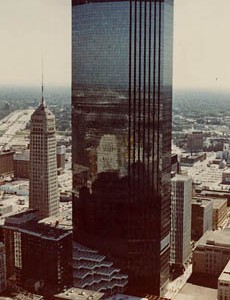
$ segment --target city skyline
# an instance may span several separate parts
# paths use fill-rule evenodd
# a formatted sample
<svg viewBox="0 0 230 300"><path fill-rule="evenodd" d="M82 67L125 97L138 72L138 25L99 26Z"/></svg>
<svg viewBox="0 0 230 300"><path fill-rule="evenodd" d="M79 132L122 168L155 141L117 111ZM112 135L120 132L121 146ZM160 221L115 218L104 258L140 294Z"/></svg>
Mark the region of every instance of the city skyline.
<svg viewBox="0 0 230 300"><path fill-rule="evenodd" d="M0 2L0 28L1 48L0 62L1 66L0 85L39 86L41 82L41 56L44 60L45 86L71 86L71 0L23 0L19 1L11 0ZM215 89L221 91L230 89L230 74L226 62L230 48L230 44L222 33L230 26L228 15L230 4L227 0L221 0L222 5L213 0L194 1L182 0L175 0L174 21L174 89L182 88Z"/></svg>

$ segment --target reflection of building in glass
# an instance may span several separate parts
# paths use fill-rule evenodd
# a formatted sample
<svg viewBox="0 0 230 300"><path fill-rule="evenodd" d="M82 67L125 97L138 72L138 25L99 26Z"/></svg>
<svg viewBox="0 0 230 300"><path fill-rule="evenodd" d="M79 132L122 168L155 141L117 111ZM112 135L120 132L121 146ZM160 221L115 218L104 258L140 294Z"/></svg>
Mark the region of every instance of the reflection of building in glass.
<svg viewBox="0 0 230 300"><path fill-rule="evenodd" d="M96 1L72 0L72 100L73 160L74 171L73 182L75 191L73 201L73 212L74 240L90 249L94 249L114 263L123 273L128 275L128 287L130 292L138 294L147 293L160 294L168 280L169 266L170 212L171 132L172 79L172 38L173 0L155 1ZM105 291L106 282L101 281L102 290Z"/></svg>
<svg viewBox="0 0 230 300"><path fill-rule="evenodd" d="M117 170L119 169L118 160L118 149L116 139L117 138L113 135L104 135L101 139L98 147L97 148L97 171L98 173L107 171L112 170Z"/></svg>

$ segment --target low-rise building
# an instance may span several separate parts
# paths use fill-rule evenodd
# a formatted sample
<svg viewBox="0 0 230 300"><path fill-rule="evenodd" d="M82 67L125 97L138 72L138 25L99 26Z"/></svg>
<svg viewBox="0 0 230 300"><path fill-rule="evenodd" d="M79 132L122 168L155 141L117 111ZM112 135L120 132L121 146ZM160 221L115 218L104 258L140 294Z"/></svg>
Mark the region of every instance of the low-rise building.
<svg viewBox="0 0 230 300"><path fill-rule="evenodd" d="M230 300L230 259L229 261L222 272L218 279L218 296L217 300Z"/></svg>
<svg viewBox="0 0 230 300"><path fill-rule="evenodd" d="M187 154L183 154L180 159L180 162L181 166L189 166L189 167L193 166L196 162L205 160L206 158L206 153L203 153L194 155Z"/></svg>
<svg viewBox="0 0 230 300"><path fill-rule="evenodd" d="M193 253L193 272L199 274L208 274L217 277L220 275L230 258L230 228L224 228L226 229L206 232L202 238L199 241Z"/></svg>
<svg viewBox="0 0 230 300"><path fill-rule="evenodd" d="M13 159L14 151L7 150L5 151L0 152L0 176L13 175L14 170L13 163Z"/></svg>
<svg viewBox="0 0 230 300"><path fill-rule="evenodd" d="M30 157L29 150L26 150L26 151L19 153L15 153L14 156L14 177L25 178L29 178L30 161Z"/></svg>
<svg viewBox="0 0 230 300"><path fill-rule="evenodd" d="M72 280L71 271L72 237L71 232L58 226L58 221L54 224L48 224L36 221L36 210L30 210L5 218L5 224L2 226L3 230L4 243L6 247L6 261L7 279L11 281L15 278L15 284L32 293L37 293L43 295L50 295L61 291L65 285L70 285Z"/></svg>

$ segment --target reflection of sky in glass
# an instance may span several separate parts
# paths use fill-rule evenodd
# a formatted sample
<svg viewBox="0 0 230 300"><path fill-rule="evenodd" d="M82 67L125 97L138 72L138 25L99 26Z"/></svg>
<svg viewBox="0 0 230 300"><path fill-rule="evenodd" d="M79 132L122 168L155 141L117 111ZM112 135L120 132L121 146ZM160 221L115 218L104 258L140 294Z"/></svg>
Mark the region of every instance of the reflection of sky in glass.
<svg viewBox="0 0 230 300"><path fill-rule="evenodd" d="M73 8L74 21L73 26L73 66L77 69L77 73L73 71L73 81L76 81L81 84L115 85L120 86L127 85L128 81L129 46L129 1L122 3L100 3L77 6Z"/></svg>

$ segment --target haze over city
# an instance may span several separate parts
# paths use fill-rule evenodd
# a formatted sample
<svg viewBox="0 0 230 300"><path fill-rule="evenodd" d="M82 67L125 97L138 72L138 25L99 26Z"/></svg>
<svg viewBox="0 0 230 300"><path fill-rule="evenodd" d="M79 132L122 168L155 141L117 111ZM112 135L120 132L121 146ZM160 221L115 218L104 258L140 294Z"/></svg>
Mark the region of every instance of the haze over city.
<svg viewBox="0 0 230 300"><path fill-rule="evenodd" d="M0 0L0 205L0 300L230 300L230 73L228 63L230 44L226 36L226 28L230 28L230 0L119 0Z"/></svg>

